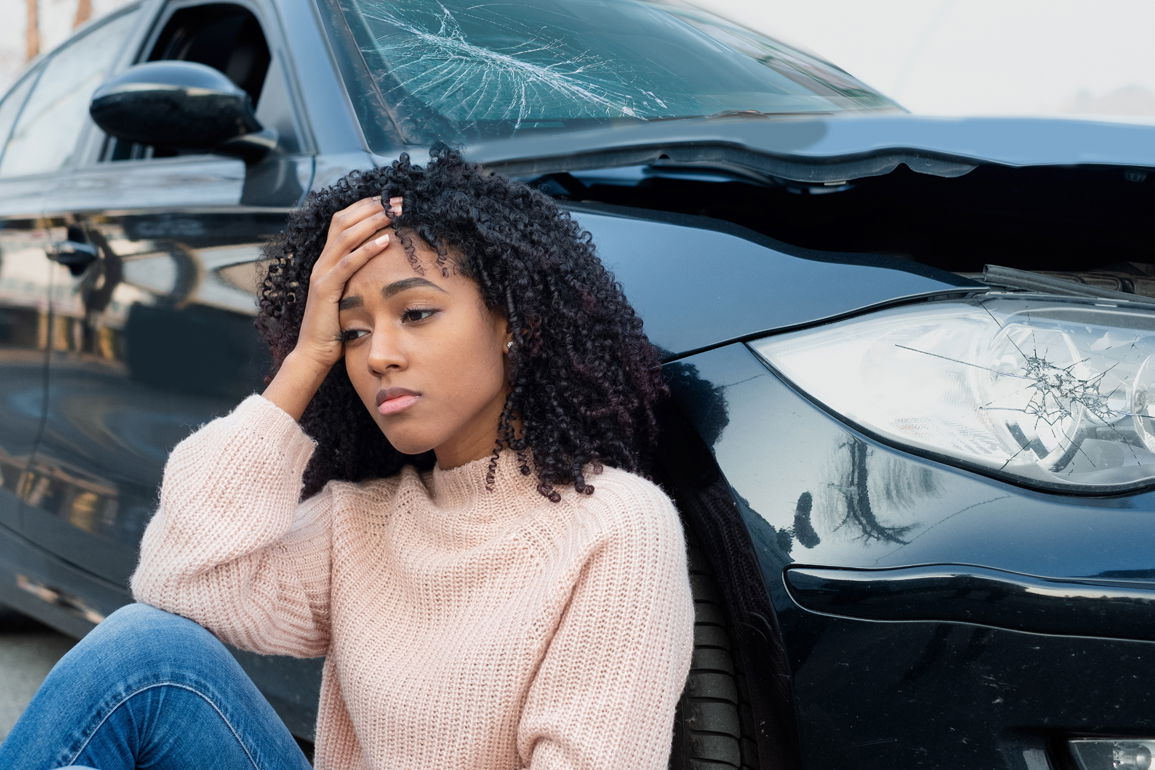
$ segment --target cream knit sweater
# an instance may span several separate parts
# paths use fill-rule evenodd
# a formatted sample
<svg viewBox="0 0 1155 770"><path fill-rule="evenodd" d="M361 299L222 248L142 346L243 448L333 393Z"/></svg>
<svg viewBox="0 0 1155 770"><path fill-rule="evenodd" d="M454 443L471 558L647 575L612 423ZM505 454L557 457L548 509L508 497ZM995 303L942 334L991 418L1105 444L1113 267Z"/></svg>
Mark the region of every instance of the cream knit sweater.
<svg viewBox="0 0 1155 770"><path fill-rule="evenodd" d="M315 445L290 416L261 396L250 396L232 414L208 423L174 449L166 467L159 510L145 532L132 588L137 599L196 620L229 643L260 653L325 657L317 726L316 765L323 770L361 769L662 768L669 759L674 709L688 672L693 643L693 613L683 536L674 506L658 488L639 477L610 468L592 478L593 496L563 491L561 503L549 503L503 452L493 492L484 489L487 458L453 469L420 473L409 467L393 478L357 484L333 482L300 504L301 477Z"/></svg>

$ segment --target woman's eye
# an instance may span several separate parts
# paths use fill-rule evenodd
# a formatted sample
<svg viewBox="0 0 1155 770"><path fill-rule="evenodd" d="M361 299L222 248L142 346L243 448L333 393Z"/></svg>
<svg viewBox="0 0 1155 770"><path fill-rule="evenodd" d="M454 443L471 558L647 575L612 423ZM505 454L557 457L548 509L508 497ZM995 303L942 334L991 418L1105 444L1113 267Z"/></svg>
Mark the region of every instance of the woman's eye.
<svg viewBox="0 0 1155 770"><path fill-rule="evenodd" d="M367 334L367 331L362 329L348 329L340 331L339 338L342 342L350 342L359 338Z"/></svg>
<svg viewBox="0 0 1155 770"><path fill-rule="evenodd" d="M403 323L414 323L426 320L439 311L435 309L421 308L408 308L402 314L401 319Z"/></svg>

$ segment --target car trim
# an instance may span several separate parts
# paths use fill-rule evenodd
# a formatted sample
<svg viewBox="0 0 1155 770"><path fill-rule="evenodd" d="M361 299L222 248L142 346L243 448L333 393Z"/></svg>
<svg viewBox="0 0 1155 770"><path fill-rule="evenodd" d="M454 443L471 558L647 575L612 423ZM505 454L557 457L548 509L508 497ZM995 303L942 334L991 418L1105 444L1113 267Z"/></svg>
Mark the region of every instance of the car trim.
<svg viewBox="0 0 1155 770"><path fill-rule="evenodd" d="M940 564L876 570L800 567L786 568L784 578L787 590L794 601L807 610L833 616L874 621L953 621L1033 633L1155 641L1155 581L1128 581L1047 578L970 565Z"/></svg>

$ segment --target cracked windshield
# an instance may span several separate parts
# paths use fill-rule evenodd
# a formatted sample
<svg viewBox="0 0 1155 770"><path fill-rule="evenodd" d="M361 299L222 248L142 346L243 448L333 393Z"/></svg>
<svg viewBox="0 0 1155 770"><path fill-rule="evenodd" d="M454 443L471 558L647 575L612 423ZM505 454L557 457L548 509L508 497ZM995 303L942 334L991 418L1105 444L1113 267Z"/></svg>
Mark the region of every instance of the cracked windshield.
<svg viewBox="0 0 1155 770"><path fill-rule="evenodd" d="M370 72L382 103L408 140L492 138L529 130L571 129L612 123L748 112L782 114L895 108L895 104L833 66L688 5L638 2L630 0L518 0L497 3L342 0L341 7L362 55L364 72Z"/></svg>

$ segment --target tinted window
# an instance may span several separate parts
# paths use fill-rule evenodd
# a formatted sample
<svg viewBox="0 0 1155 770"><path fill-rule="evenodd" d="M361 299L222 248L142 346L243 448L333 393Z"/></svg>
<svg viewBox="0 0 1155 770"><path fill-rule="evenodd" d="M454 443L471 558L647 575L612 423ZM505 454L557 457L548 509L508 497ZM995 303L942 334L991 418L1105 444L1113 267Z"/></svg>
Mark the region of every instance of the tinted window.
<svg viewBox="0 0 1155 770"><path fill-rule="evenodd" d="M50 55L17 123L0 164L0 175L7 176L47 172L60 168L72 160L81 131L88 121L88 106L92 93L105 80L109 70L118 55L123 53L135 16L134 11L113 17L90 30Z"/></svg>
<svg viewBox="0 0 1155 770"><path fill-rule="evenodd" d="M712 115L731 112L804 113L896 108L894 104L835 67L690 6L631 0L506 0L500 3L477 3L472 0L339 0L355 42L344 54L363 57L382 101L425 134L407 139L500 136L525 130L576 127L589 124Z"/></svg>

